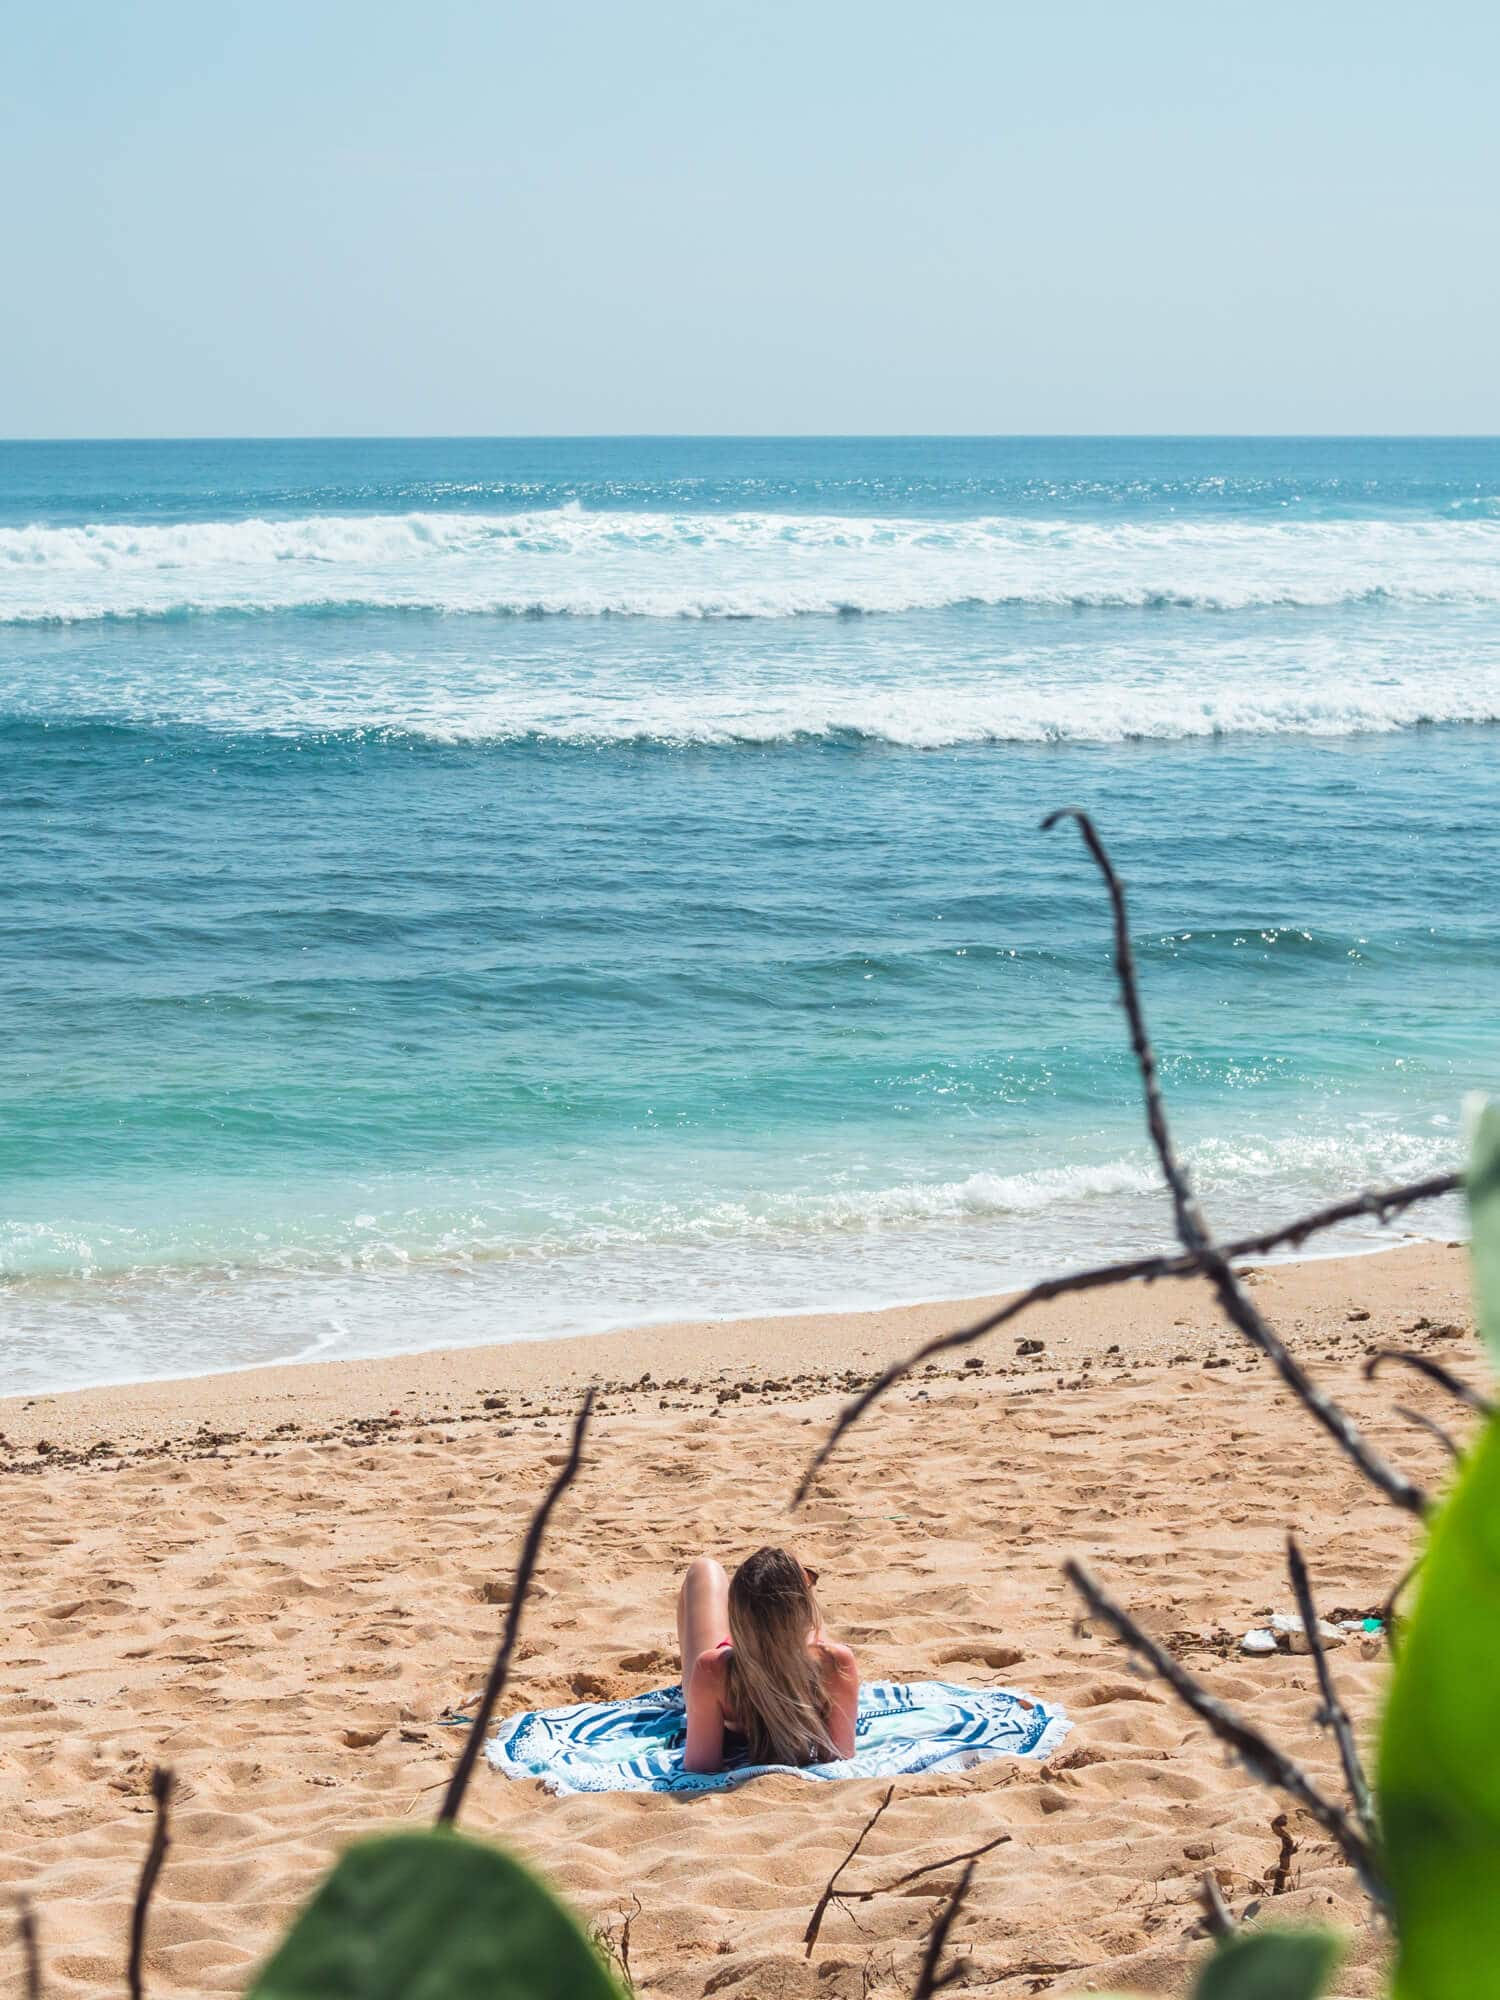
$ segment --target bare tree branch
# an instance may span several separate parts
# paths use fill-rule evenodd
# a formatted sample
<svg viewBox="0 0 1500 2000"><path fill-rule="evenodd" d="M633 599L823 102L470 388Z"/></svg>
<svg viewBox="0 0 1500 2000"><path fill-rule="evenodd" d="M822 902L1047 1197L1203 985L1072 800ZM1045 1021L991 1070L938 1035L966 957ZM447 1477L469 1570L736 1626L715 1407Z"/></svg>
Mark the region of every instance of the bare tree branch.
<svg viewBox="0 0 1500 2000"><path fill-rule="evenodd" d="M1287 1546L1288 1568L1303 1627L1316 1668L1323 1705L1320 1718L1333 1732L1348 1791L1365 1838L1372 1850L1379 1846L1379 1829L1348 1713L1340 1700L1333 1681L1304 1559L1294 1536L1289 1536Z"/></svg>
<svg viewBox="0 0 1500 2000"><path fill-rule="evenodd" d="M1013 1840L1013 1834L1005 1831L977 1847L912 1869L891 1881L866 1888L840 1891L837 1901L869 1901L878 1896L892 1893L925 1876L964 1862L975 1861L996 1848Z"/></svg>
<svg viewBox="0 0 1500 2000"><path fill-rule="evenodd" d="M171 1770L157 1766L152 1772L151 1789L155 1810L152 1838L139 1880L132 1908L127 1976L130 2000L143 2000L142 1963L149 1906L170 1844L169 1821L170 1805L175 1786L175 1776Z"/></svg>
<svg viewBox="0 0 1500 2000"><path fill-rule="evenodd" d="M1396 1607L1399 1599L1421 1569L1424 1559L1424 1553L1419 1553L1404 1571L1383 1602L1379 1614L1393 1658L1396 1654L1398 1621Z"/></svg>
<svg viewBox="0 0 1500 2000"><path fill-rule="evenodd" d="M1188 1252L1203 1252L1212 1242L1185 1170L1177 1159L1158 1083L1155 1057L1141 1002L1123 885L1089 815L1084 810L1067 807L1046 816L1041 829L1047 832L1069 817L1076 823L1086 846L1105 882L1113 912L1115 968L1143 1090L1149 1134L1172 1199L1179 1239Z"/></svg>
<svg viewBox="0 0 1500 2000"><path fill-rule="evenodd" d="M583 1442L597 1393L592 1387L586 1393L575 1420L568 1457L532 1517L516 1567L513 1590L502 1637L481 1699L446 1791L436 1824L446 1826L455 1822L497 1704L507 1680L524 1607L528 1597L542 1540L554 1506L576 1477L580 1466Z"/></svg>
<svg viewBox="0 0 1500 2000"><path fill-rule="evenodd" d="M1495 1403L1450 1371L1442 1364L1421 1353L1410 1350L1383 1348L1370 1354L1364 1364L1365 1379L1373 1379L1384 1363L1391 1362L1411 1368L1436 1384L1474 1411L1486 1417L1495 1414Z"/></svg>
<svg viewBox="0 0 1500 2000"><path fill-rule="evenodd" d="M1102 1620L1164 1680L1183 1703L1220 1738L1258 1779L1293 1796L1343 1850L1370 1898L1383 1908L1389 1900L1369 1842L1343 1809L1325 1797L1301 1769L1248 1722L1225 1706L1158 1645L1123 1608L1111 1599L1083 1565L1070 1559L1063 1568L1093 1614Z"/></svg>
<svg viewBox="0 0 1500 2000"><path fill-rule="evenodd" d="M1257 1310L1221 1256L1205 1254L1205 1267L1227 1316L1270 1361L1284 1383L1365 1477L1398 1507L1421 1518L1427 1512L1428 1498L1424 1490L1391 1465L1372 1447L1349 1415L1316 1384Z"/></svg>
<svg viewBox="0 0 1500 2000"><path fill-rule="evenodd" d="M931 1927L917 1982L913 1989L912 2000L933 2000L933 1996L953 1981L956 1972L939 1975L939 1967L949 1934L971 1886L975 1862L969 1860L954 1890Z"/></svg>
<svg viewBox="0 0 1500 2000"><path fill-rule="evenodd" d="M17 1933L22 1952L24 1971L24 1992L27 2000L41 2000L43 1992L38 1925L31 1901L23 1891L17 1894Z"/></svg>
<svg viewBox="0 0 1500 2000"><path fill-rule="evenodd" d="M1273 1896L1278 1896L1287 1890L1290 1880L1291 1862L1297 1850L1297 1843L1290 1831L1288 1816L1284 1811L1274 1817L1271 1823L1271 1830L1278 1836L1279 1852L1269 1878L1269 1893Z"/></svg>
<svg viewBox="0 0 1500 2000"><path fill-rule="evenodd" d="M1244 1237L1222 1246L1224 1256L1233 1260L1263 1255L1280 1248L1298 1248L1311 1236L1345 1221L1373 1217L1384 1225L1411 1206L1460 1191L1464 1185L1464 1175L1452 1171L1384 1189L1368 1189L1258 1236Z"/></svg>
<svg viewBox="0 0 1500 2000"><path fill-rule="evenodd" d="M621 1970L627 1993L631 1995L635 1994L635 1984L630 1962L630 1947L632 1926L635 1919L641 1914L643 1906L639 1897L632 1892L632 1909L624 1913L618 1949Z"/></svg>
<svg viewBox="0 0 1500 2000"><path fill-rule="evenodd" d="M1271 1362L1286 1385L1368 1479L1399 1507L1419 1515L1426 1513L1426 1494L1375 1451L1346 1413L1307 1374L1260 1313L1209 1232L1184 1169L1177 1159L1156 1076L1156 1063L1141 1004L1123 885L1087 813L1070 807L1045 819L1044 830L1069 817L1076 821L1089 852L1105 880L1113 910L1116 972L1144 1092L1148 1129L1173 1201L1179 1236L1185 1250L1196 1255L1227 1317Z"/></svg>
<svg viewBox="0 0 1500 2000"><path fill-rule="evenodd" d="M1446 1429L1430 1417L1407 1406L1393 1405L1394 1412L1404 1420L1426 1431L1442 1444L1454 1461L1461 1461L1463 1455L1461 1447Z"/></svg>
<svg viewBox="0 0 1500 2000"><path fill-rule="evenodd" d="M1200 1897L1204 1907L1206 1927L1214 1937L1222 1940L1233 1934L1237 1927L1235 1920L1225 1902L1216 1877L1212 1870L1206 1870L1201 1878Z"/></svg>
<svg viewBox="0 0 1500 2000"><path fill-rule="evenodd" d="M827 1908L835 1893L836 1885L841 1875L858 1853L866 1837L892 1801L895 1789L893 1784L868 1819L843 1859L834 1870L817 1902L804 1935L805 1955L810 1958Z"/></svg>
<svg viewBox="0 0 1500 2000"><path fill-rule="evenodd" d="M632 1925L643 1909L640 1898L632 1893L630 1909L621 1908L621 1926L618 1936L607 1923L600 1921L590 1926L590 1937L596 1948L608 1963L617 1968L627 2000L634 2000L636 1989L630 1962Z"/></svg>
<svg viewBox="0 0 1500 2000"><path fill-rule="evenodd" d="M932 1338L882 1372L845 1406L807 1467L790 1504L793 1510L803 1503L815 1479L849 1428L892 1388L929 1360L970 1346L1036 1306L1060 1297L1128 1282L1188 1278L1204 1275L1200 1256L1180 1251L1157 1253L1041 1281L973 1323ZM1461 1174L1444 1174L1403 1185L1365 1191L1271 1229L1221 1245L1223 1258L1231 1261L1263 1256L1283 1247L1300 1247L1310 1236L1349 1220L1373 1215L1383 1222L1413 1205L1454 1192L1463 1185Z"/></svg>

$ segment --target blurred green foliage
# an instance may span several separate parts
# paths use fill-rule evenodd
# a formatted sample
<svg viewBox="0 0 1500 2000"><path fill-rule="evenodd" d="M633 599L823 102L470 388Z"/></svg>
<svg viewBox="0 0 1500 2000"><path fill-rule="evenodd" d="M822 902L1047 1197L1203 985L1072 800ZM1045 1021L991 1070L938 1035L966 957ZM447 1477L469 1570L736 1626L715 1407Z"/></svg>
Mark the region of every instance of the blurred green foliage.
<svg viewBox="0 0 1500 2000"><path fill-rule="evenodd" d="M1378 1789L1387 1873L1392 1886L1398 1944L1396 2000L1469 2000L1500 1991L1500 1432L1491 1418L1469 1452L1463 1472L1432 1527L1412 1616L1402 1637L1382 1731ZM1473 1270L1481 1330L1492 1355L1500 1356L1500 1108L1488 1105L1479 1118L1469 1178Z"/></svg>
<svg viewBox="0 0 1500 2000"><path fill-rule="evenodd" d="M571 1913L535 1876L503 1852L445 1828L376 1837L353 1846L326 1879L253 1985L249 2000L622 2000L621 1992Z"/></svg>

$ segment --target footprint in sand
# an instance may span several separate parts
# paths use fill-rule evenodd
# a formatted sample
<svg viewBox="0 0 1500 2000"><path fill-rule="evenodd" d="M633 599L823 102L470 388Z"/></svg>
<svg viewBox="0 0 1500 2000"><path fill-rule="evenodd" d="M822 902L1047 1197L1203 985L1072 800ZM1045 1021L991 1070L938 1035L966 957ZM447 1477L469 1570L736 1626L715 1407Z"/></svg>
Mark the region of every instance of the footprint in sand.
<svg viewBox="0 0 1500 2000"><path fill-rule="evenodd" d="M573 1673L569 1681L569 1687L575 1699L586 1701L609 1701L619 1699L627 1690L623 1689L615 1676L581 1671Z"/></svg>
<svg viewBox="0 0 1500 2000"><path fill-rule="evenodd" d="M981 1665L997 1670L1010 1668L1020 1663L1025 1657L1023 1650L1012 1646L975 1641L968 1641L948 1646L935 1656L940 1664L968 1664Z"/></svg>
<svg viewBox="0 0 1500 2000"><path fill-rule="evenodd" d="M618 1665L621 1671L629 1673L676 1673L678 1664L676 1655L660 1648L641 1651L620 1658Z"/></svg>

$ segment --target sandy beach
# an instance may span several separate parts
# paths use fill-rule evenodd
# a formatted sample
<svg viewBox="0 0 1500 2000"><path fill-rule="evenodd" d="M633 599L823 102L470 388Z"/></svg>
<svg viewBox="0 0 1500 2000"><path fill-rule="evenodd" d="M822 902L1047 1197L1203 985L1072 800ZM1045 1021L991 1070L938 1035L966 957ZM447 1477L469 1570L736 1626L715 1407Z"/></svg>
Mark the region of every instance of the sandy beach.
<svg viewBox="0 0 1500 2000"><path fill-rule="evenodd" d="M963 1311L953 1306L684 1327L13 1400L0 1407L6 1481L5 1686L0 1774L5 1887L28 1891L39 1911L49 1993L119 1991L129 1900L149 1831L149 1769L169 1762L182 1787L146 1961L154 1994L236 1993L340 1846L363 1831L432 1813L456 1740L438 1718L478 1689L498 1631L505 1580L584 1383L603 1390L586 1466L549 1535L507 1709L640 1690L674 1679L673 1590L684 1561L705 1548L732 1561L762 1541L790 1539L822 1570L824 1607L869 1676L1006 1684L1063 1703L1077 1726L1049 1766L997 1761L971 1772L906 1779L849 1880L858 1887L1009 1832L981 1871L958 1934L969 1992L1176 1991L1201 1944L1197 1883L1211 1866L1234 1906L1268 1894L1281 1809L1101 1633L1081 1628L1059 1565L1080 1554L1171 1648L1318 1772L1335 1772L1306 1659L1240 1657L1238 1636L1290 1600L1282 1556L1288 1527L1302 1536L1325 1613L1378 1606L1408 1560L1410 1525L1366 1487L1221 1322L1200 1285L1181 1281L1057 1303L982 1347L982 1366L944 1365L909 1382L851 1433L794 1525L784 1510L798 1472L850 1386ZM631 1966L642 1994L854 1997L908 1991L923 1932L955 1871L828 1916L810 1962L800 1942L817 1893L884 1789L775 1778L702 1801L624 1795L562 1798L480 1771L464 1819L529 1857L606 1930L632 1911ZM1392 1406L1454 1415L1413 1377L1361 1378L1366 1351L1389 1341L1423 1347L1481 1379L1461 1251L1412 1242L1383 1255L1268 1267L1253 1279L1277 1325L1390 1454L1425 1481L1443 1477L1443 1450ZM1296 1850L1279 1911L1336 1922L1351 1938L1337 1992L1375 1994L1385 1952L1346 1868L1296 1809ZM1352 1641L1334 1657L1355 1717L1373 1715L1386 1668Z"/></svg>

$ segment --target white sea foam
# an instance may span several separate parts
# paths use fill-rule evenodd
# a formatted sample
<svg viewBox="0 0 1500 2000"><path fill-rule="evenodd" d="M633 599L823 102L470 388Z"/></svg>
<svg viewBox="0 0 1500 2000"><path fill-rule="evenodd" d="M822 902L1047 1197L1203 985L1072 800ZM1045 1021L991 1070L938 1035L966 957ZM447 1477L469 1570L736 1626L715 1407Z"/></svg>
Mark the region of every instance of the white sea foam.
<svg viewBox="0 0 1500 2000"><path fill-rule="evenodd" d="M1043 661L1027 677L956 675L946 661L907 663L907 685L813 670L800 683L708 680L677 688L648 687L623 672L573 685L526 685L473 674L434 679L427 664L414 658L396 678L369 668L288 682L227 684L209 675L177 686L163 664L149 686L54 683L44 689L37 675L0 676L0 709L11 715L66 721L82 716L153 726L181 723L226 732L308 737L371 736L454 745L519 744L688 749L846 743L932 750L991 744L1167 742L1235 735L1348 737L1430 726L1500 723L1500 656L1366 673L1351 659L1337 675L1296 668L1236 671L1206 682L1196 660L1165 661L1154 678L1139 674L1104 651L1097 662L1098 680L1047 674Z"/></svg>
<svg viewBox="0 0 1500 2000"><path fill-rule="evenodd" d="M194 1282L263 1273L397 1274L427 1263L476 1270L499 1265L548 1266L623 1252L793 1243L852 1236L880 1236L930 1225L1032 1224L1058 1216L1070 1241L1080 1215L1103 1210L1157 1214L1167 1224L1158 1168L1145 1149L1111 1158L1015 1171L983 1168L955 1177L833 1187L803 1184L736 1193L611 1199L586 1205L532 1189L523 1220L475 1189L457 1208L384 1207L351 1215L307 1199L292 1209L260 1214L252 1201L229 1216L210 1208L195 1222L190 1199L180 1215L169 1202L160 1221L146 1225L8 1222L0 1230L0 1278L43 1281L154 1277ZM1194 1177L1205 1200L1305 1201L1380 1180L1414 1178L1451 1164L1456 1142L1450 1131L1405 1132L1375 1127L1206 1140L1191 1148Z"/></svg>
<svg viewBox="0 0 1500 2000"><path fill-rule="evenodd" d="M533 741L606 746L727 747L846 741L933 750L983 744L1040 744L1175 741L1235 734L1326 736L1382 734L1419 726L1500 722L1500 678L1478 687L1415 685L1380 688L1229 687L1206 693L1176 688L1115 687L1004 691L863 689L849 693L811 688L794 695L684 701L658 699L617 706L601 702L576 715L528 711L528 704L508 704L505 711L423 718L399 711L360 726L447 742Z"/></svg>
<svg viewBox="0 0 1500 2000"><path fill-rule="evenodd" d="M215 627L201 643L125 648L13 646L0 661L0 717L9 722L187 728L307 739L377 737L448 744L698 748L860 743L929 750L975 745L1164 742L1237 735L1341 737L1500 721L1500 618L1414 614L1388 619L1285 618L1252 633L1238 623L1093 630L1082 620L999 633L983 621L914 631L874 620L803 629L796 639L754 624L721 631L711 646L683 627L574 627L566 644L559 630L448 628L440 645L427 627L382 632L379 647L352 646L332 627L263 648L248 644L242 628Z"/></svg>
<svg viewBox="0 0 1500 2000"><path fill-rule="evenodd" d="M717 619L921 610L964 604L1054 607L1183 607L1222 611L1281 606L1327 607L1369 600L1480 606L1500 604L1500 522L1491 519L1046 521L1004 516L956 521L751 513L693 515L587 511L572 506L524 515L442 513L0 529L0 622L74 621L197 613L370 608L436 612Z"/></svg>
<svg viewBox="0 0 1500 2000"><path fill-rule="evenodd" d="M361 1214L358 1228L296 1245L268 1230L215 1258L207 1241L178 1241L188 1260L173 1261L168 1242L71 1228L7 1245L7 1381L12 1390L56 1388L288 1360L371 1354L593 1331L624 1324L972 1296L1020 1285L1059 1268L1167 1247L1172 1237L1166 1200L1150 1160L1140 1151L1110 1160L1014 1172L980 1169L953 1179L838 1190L812 1187L750 1197L618 1206L577 1216L559 1212L540 1233L518 1241L497 1216L414 1230L412 1214ZM1372 1125L1368 1130L1213 1142L1191 1148L1198 1184L1221 1231L1231 1236L1367 1183L1407 1178L1454 1162L1453 1134L1414 1135ZM1318 1240L1323 1250L1368 1248L1400 1238L1366 1221ZM1403 1226L1450 1234L1463 1225L1452 1202L1412 1211Z"/></svg>

